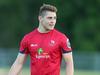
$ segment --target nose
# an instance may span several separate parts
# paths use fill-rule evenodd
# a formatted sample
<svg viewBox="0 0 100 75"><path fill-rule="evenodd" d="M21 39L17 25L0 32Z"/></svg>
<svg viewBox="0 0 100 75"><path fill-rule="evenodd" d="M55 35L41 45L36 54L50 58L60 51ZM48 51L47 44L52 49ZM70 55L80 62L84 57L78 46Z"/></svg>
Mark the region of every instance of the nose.
<svg viewBox="0 0 100 75"><path fill-rule="evenodd" d="M55 22L52 21L49 23L53 24Z"/></svg>
<svg viewBox="0 0 100 75"><path fill-rule="evenodd" d="M53 25L56 23L52 21L51 20L50 24Z"/></svg>

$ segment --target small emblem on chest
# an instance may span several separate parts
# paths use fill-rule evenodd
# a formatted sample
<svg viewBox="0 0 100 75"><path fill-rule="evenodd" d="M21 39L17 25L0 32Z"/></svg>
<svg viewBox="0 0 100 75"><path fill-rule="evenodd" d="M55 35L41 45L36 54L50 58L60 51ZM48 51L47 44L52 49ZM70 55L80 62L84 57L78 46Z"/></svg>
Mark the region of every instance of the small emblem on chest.
<svg viewBox="0 0 100 75"><path fill-rule="evenodd" d="M55 41L53 40L50 41L50 46L54 46L55 45Z"/></svg>

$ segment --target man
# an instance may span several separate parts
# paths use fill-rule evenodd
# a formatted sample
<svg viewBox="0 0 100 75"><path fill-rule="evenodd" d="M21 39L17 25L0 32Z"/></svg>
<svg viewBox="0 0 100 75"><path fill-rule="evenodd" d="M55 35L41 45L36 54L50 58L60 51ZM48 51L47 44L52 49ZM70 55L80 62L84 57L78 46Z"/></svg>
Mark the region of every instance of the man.
<svg viewBox="0 0 100 75"><path fill-rule="evenodd" d="M60 32L55 29L54 29L56 22L57 17L56 14L57 10L56 7L48 4L43 4L43 6L41 6L39 13L38 20L39 18L39 24L38 28L37 28L28 34L24 36L24 37L21 42L20 46L20 50L18 56L15 61L10 70L8 75L19 75L20 72L27 56L29 53L30 57L30 61L31 60L30 64L31 70L31 75L60 75L60 66L62 57L62 55L65 60L66 64L66 75L73 75L74 70L73 63L72 50L70 46L69 40L64 34Z"/></svg>

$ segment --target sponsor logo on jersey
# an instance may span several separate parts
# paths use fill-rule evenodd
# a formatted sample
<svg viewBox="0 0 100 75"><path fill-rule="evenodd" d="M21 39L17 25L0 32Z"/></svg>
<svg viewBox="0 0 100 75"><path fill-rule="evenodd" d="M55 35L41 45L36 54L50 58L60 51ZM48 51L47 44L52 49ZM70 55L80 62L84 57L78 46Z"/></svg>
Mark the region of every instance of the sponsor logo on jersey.
<svg viewBox="0 0 100 75"><path fill-rule="evenodd" d="M39 48L38 53L38 55L42 54L43 52L42 48Z"/></svg>
<svg viewBox="0 0 100 75"><path fill-rule="evenodd" d="M37 52L36 57L38 59L45 59L43 58L47 59L51 57L50 56L48 53L44 52L45 51L41 48L39 48Z"/></svg>

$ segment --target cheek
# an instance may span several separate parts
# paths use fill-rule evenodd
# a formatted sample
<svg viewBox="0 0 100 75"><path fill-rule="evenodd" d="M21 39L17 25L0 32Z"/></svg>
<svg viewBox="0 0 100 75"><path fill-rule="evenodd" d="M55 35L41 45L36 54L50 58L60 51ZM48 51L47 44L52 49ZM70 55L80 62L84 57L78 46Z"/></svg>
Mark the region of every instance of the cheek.
<svg viewBox="0 0 100 75"><path fill-rule="evenodd" d="M42 26L47 27L48 26L48 22L46 21L41 21Z"/></svg>
<svg viewBox="0 0 100 75"><path fill-rule="evenodd" d="M56 20L53 22L56 23Z"/></svg>
<svg viewBox="0 0 100 75"><path fill-rule="evenodd" d="M55 22L56 24L56 20L54 20Z"/></svg>
<svg viewBox="0 0 100 75"><path fill-rule="evenodd" d="M42 25L45 25L45 21L43 19L41 22Z"/></svg>
<svg viewBox="0 0 100 75"><path fill-rule="evenodd" d="M48 24L50 22L48 20L44 20L43 22L44 24Z"/></svg>

